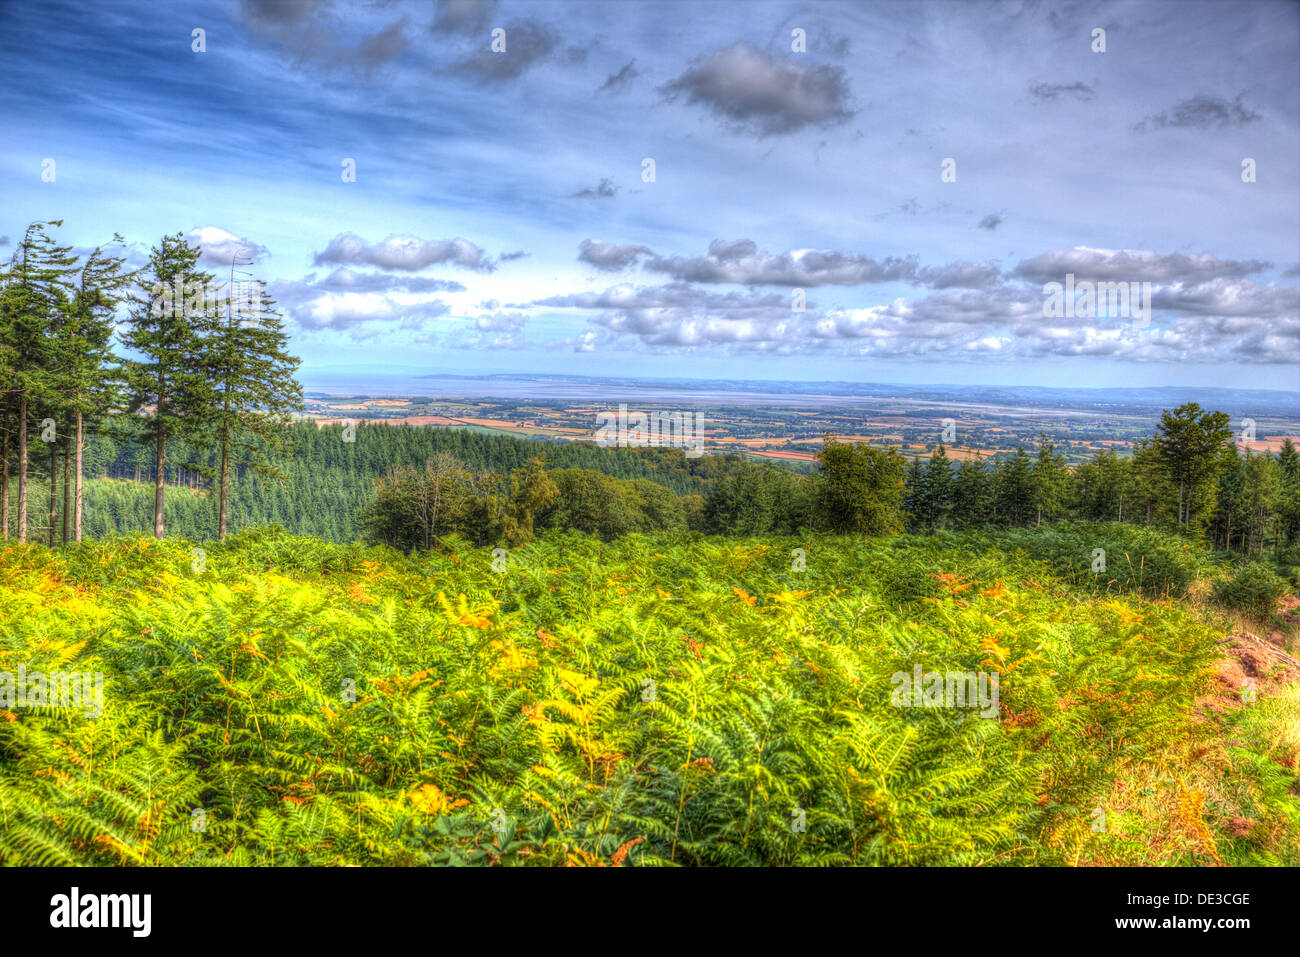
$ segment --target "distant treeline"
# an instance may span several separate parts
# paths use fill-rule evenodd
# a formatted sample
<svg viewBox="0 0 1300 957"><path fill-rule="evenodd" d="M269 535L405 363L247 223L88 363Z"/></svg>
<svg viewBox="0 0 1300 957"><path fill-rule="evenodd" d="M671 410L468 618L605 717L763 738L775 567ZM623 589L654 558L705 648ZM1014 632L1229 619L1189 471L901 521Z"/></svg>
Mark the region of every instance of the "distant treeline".
<svg viewBox="0 0 1300 957"><path fill-rule="evenodd" d="M228 508L231 528L272 524L339 543L365 539L406 549L432 547L437 539L453 533L482 545L517 543L552 529L576 529L607 539L634 532L676 530L739 536L826 530L875 532L963 530L985 527L1019 527L1064 519L1119 521L1179 531L1223 549L1253 554L1300 541L1300 456L1288 440L1277 455L1238 452L1223 415L1189 405L1165 414L1155 436L1139 443L1134 455L1103 453L1070 468L1050 441L1043 439L1036 450L954 462L942 447L926 462L859 446L829 443L810 476L733 455L692 458L673 448L601 448L592 443L548 443L458 429L360 424L353 430L302 422L291 425L266 461L278 479L239 464L232 468ZM86 443L86 530L91 537L147 530L153 513L153 451L127 434L91 436ZM167 498L167 527L176 534L199 539L216 537L216 509L205 477L216 451L179 446L173 455L195 467L166 466L164 482L193 492Z"/></svg>
<svg viewBox="0 0 1300 957"><path fill-rule="evenodd" d="M240 463L232 464L228 506L231 529L270 524L336 542L355 541L360 534L359 513L376 497L376 479L405 466L422 469L432 458L445 453L480 478L480 486L540 458L547 469L586 469L614 479L646 481L677 496L706 494L721 473L742 460L733 456L688 458L682 450L669 448L602 448L592 443L549 443L451 428L361 423L350 434L341 426L297 422L283 430L283 448L268 450L265 457L271 476ZM125 479L129 482L90 482L86 491L86 530L92 538L118 531L143 531L150 525L153 503L152 489L145 504L139 484L155 482L154 453L131 430L132 423L122 423L118 436L94 435L87 439L84 457L86 473L91 479ZM196 538L216 536L216 510L207 498L169 494L166 504L166 526L174 534ZM207 490L204 473L214 467L217 450L189 447L179 442L171 453L176 465L164 465L164 482L171 488Z"/></svg>
<svg viewBox="0 0 1300 957"><path fill-rule="evenodd" d="M679 529L726 535L790 534L810 530L873 533L1023 526L1064 519L1116 521L1170 529L1220 548L1254 555L1271 547L1294 547L1300 537L1300 456L1288 438L1277 455L1238 451L1225 413L1205 412L1193 402L1163 414L1154 437L1139 442L1131 457L1104 452L1073 468L1045 436L1035 451L953 463L941 446L927 462L905 462L897 453L828 441L818 457L819 471L807 476L734 457L714 460L709 472L701 464L711 460L663 459L691 470L700 490L670 496L653 475L615 477L602 467L606 450L593 450L595 467L558 467L542 458L512 468L509 476L482 474L452 452L442 453L422 469L408 462L377 481L377 496L363 513L362 528L367 539L404 548L430 547L440 536L455 533L482 544L518 542L544 529L576 529L609 539L629 532ZM1300 564L1294 553L1285 563Z"/></svg>

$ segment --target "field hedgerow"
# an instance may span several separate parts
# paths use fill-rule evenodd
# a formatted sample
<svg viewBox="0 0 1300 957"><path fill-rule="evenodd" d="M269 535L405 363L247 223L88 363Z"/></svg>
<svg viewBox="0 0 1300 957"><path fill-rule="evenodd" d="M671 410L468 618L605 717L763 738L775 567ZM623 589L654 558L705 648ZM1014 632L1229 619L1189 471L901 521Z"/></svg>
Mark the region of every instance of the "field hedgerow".
<svg viewBox="0 0 1300 957"><path fill-rule="evenodd" d="M1281 725L1294 720L1294 700L1209 718L1195 702L1211 688L1220 635L1179 603L1099 590L1031 557L1023 536L1004 550L976 537L765 539L632 536L608 543L569 533L495 555L452 538L438 553L418 557L261 531L211 545L133 540L0 550L0 672L103 672L103 714L58 705L0 708L0 861L6 864L270 864L883 865L1300 863L1300 803ZM895 707L894 682L915 670L998 675L998 718L961 708ZM1219 764L1196 761L1231 730L1235 748ZM1247 817L1258 826L1244 835L1229 823Z"/></svg>

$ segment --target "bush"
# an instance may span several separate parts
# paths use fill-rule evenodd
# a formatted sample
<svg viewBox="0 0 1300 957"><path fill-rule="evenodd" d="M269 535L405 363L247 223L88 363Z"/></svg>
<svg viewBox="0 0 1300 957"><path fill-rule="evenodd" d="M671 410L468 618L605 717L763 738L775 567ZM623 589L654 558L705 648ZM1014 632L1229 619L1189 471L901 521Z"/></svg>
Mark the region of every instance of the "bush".
<svg viewBox="0 0 1300 957"><path fill-rule="evenodd" d="M1192 543L1155 529L1117 523L1061 522L1054 525L1035 526L1021 529L992 529L973 534L970 541L983 546L1020 551L1032 559L1044 562L1062 579L1096 593L1139 593L1152 598L1183 598L1199 571L1207 564L1205 553ZM1094 570L1094 560L1104 556L1104 570Z"/></svg>
<svg viewBox="0 0 1300 957"><path fill-rule="evenodd" d="M1266 566L1258 562L1250 562L1238 566L1231 576L1216 583L1212 593L1213 600L1222 606L1247 613L1259 618L1266 618L1274 612L1278 601L1288 590L1287 583Z"/></svg>

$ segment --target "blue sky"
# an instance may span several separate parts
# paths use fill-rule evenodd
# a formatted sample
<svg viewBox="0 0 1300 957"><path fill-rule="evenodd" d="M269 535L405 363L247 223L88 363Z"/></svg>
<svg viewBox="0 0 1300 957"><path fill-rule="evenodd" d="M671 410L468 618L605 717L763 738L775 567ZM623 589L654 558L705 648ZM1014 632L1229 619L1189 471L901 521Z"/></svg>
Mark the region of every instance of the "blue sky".
<svg viewBox="0 0 1300 957"><path fill-rule="evenodd" d="M1 3L0 255L7 255L29 220L63 217L62 240L88 248L122 232L138 260L163 233L186 232L218 274L236 248L248 251L286 312L306 386L392 370L471 374L491 372L1092 386L1183 385L1300 388L1300 5L1288 2L1021 3L547 2L237 0L229 3ZM1045 318L1043 284L1077 280L1151 282L1153 315L1147 326L1117 316ZM43 160L55 160L55 181L42 182ZM355 160L356 182L344 182L343 161ZM202 28L207 52L194 52L193 30ZM1255 182L1243 182L1244 159L1254 160ZM490 49L499 27L506 50Z"/></svg>

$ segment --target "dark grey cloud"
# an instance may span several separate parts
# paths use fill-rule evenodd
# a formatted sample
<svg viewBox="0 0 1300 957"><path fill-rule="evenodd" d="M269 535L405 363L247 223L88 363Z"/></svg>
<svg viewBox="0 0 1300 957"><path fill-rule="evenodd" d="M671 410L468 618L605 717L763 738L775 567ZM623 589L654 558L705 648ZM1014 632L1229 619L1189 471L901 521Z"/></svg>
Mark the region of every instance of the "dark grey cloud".
<svg viewBox="0 0 1300 957"><path fill-rule="evenodd" d="M497 0L437 0L433 27L434 31L467 35L487 31L497 6Z"/></svg>
<svg viewBox="0 0 1300 957"><path fill-rule="evenodd" d="M635 264L641 255L654 255L649 247L638 245L616 245L596 239L587 239L580 242L578 259L603 271L619 271Z"/></svg>
<svg viewBox="0 0 1300 957"><path fill-rule="evenodd" d="M1261 119L1261 115L1245 107L1242 103L1243 96L1239 95L1232 101L1205 95L1200 95L1180 102L1170 109L1147 117L1132 126L1135 132L1146 132L1153 129L1176 128L1222 129L1246 125Z"/></svg>
<svg viewBox="0 0 1300 957"><path fill-rule="evenodd" d="M302 23L308 16L329 6L329 0L240 0L240 8L246 22L256 27L279 26L291 26Z"/></svg>
<svg viewBox="0 0 1300 957"><path fill-rule="evenodd" d="M348 68L368 76L380 67L396 59L408 48L410 41L405 32L407 21L405 17L371 34L358 37L354 18L337 9L332 0L239 0L239 13L252 34L278 45L300 65L308 63L329 69Z"/></svg>
<svg viewBox="0 0 1300 957"><path fill-rule="evenodd" d="M1084 101L1092 100L1095 94L1094 89L1087 84L1078 81L1068 84L1051 84L1038 82L1030 85L1029 92L1036 99L1043 102L1054 101L1064 96Z"/></svg>
<svg viewBox="0 0 1300 957"><path fill-rule="evenodd" d="M534 19L513 20L505 26L505 51L493 52L490 48L490 37L485 34L482 39L481 49L458 63L454 69L480 85L503 84L517 79L548 58L558 45L559 37L548 27Z"/></svg>
<svg viewBox="0 0 1300 957"><path fill-rule="evenodd" d="M378 32L362 39L351 54L351 62L365 70L372 70L399 57L409 47L410 39L405 35L406 20L404 19L387 26Z"/></svg>
<svg viewBox="0 0 1300 957"><path fill-rule="evenodd" d="M906 259L891 257L881 260L830 250L804 250L773 254L760 251L751 240L730 241L714 240L704 257L654 257L645 262L644 268L680 280L695 282L804 287L839 285L845 286L915 279L917 266L914 256Z"/></svg>
<svg viewBox="0 0 1300 957"><path fill-rule="evenodd" d="M988 214L981 219L977 225L978 228L994 231L1004 221L1004 217L998 214Z"/></svg>
<svg viewBox="0 0 1300 957"><path fill-rule="evenodd" d="M503 253L498 257L501 262L506 262L515 261L526 257L530 255L528 252L521 250L518 251Z"/></svg>
<svg viewBox="0 0 1300 957"><path fill-rule="evenodd" d="M612 180L604 177L595 188L587 187L570 195L575 198L612 198L617 193L618 187L614 186Z"/></svg>
<svg viewBox="0 0 1300 957"><path fill-rule="evenodd" d="M636 77L640 75L635 68L635 57L615 73L609 75L602 85L597 89L598 93L620 92L626 89Z"/></svg>
<svg viewBox="0 0 1300 957"><path fill-rule="evenodd" d="M684 96L687 102L704 106L734 129L762 137L789 133L808 127L829 127L846 122L853 114L848 106L850 95L845 72L839 68L773 57L742 41L723 50L696 59L684 73L660 90L668 97Z"/></svg>
<svg viewBox="0 0 1300 957"><path fill-rule="evenodd" d="M426 240L411 236L391 235L380 243L369 244L355 233L348 232L336 235L324 250L313 255L315 264L355 264L370 265L389 270L416 271L433 265L450 264L481 272L490 272L496 267L482 248L460 237L449 240Z"/></svg>

